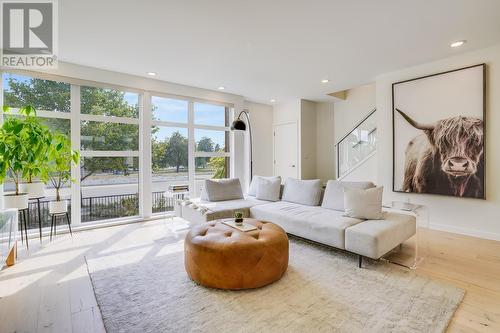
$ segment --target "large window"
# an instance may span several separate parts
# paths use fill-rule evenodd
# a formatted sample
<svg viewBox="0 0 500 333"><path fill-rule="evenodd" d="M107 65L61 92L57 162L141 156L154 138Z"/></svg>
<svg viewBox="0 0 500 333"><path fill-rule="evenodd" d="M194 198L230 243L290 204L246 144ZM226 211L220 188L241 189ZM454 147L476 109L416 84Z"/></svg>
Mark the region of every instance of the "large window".
<svg viewBox="0 0 500 333"><path fill-rule="evenodd" d="M198 196L205 179L210 178L226 178L229 174L229 128L227 127L229 115L229 108L225 106L158 96L152 96L152 124L151 149L153 192L152 209L153 213L167 211L173 209L174 198L170 187L177 185L189 187L191 195ZM191 155L189 145L193 147Z"/></svg>
<svg viewBox="0 0 500 333"><path fill-rule="evenodd" d="M139 94L110 89L94 87L81 87L81 132L80 143L82 156L81 161L81 221L88 222L139 215L139 100Z"/></svg>
<svg viewBox="0 0 500 333"><path fill-rule="evenodd" d="M35 107L37 114L41 121L51 129L70 135L71 134L70 117L70 84L66 83L29 77L16 74L5 73L2 75L3 93L3 105L10 107L9 113L3 115L4 120L10 117L21 117L18 113L18 109L27 105L31 105ZM42 226L46 227L50 226L50 218L48 212L48 202L55 199L55 191L50 181L46 190L46 198L41 199L40 212ZM38 209L36 202L30 201L29 206L31 214L30 222L28 228L38 228ZM70 183L65 183L61 191L62 200L67 200L69 204L69 208L71 211L70 198ZM9 177L3 185L4 192L11 192L15 191L15 185Z"/></svg>
<svg viewBox="0 0 500 333"><path fill-rule="evenodd" d="M221 178L229 176L230 142L229 126L230 106L191 98L165 95L151 95L146 91L91 84L83 84L79 81L51 76L30 77L24 74L2 73L3 104L12 107L12 113L1 115L0 122L7 117L21 117L16 112L21 106L32 105L36 109L37 115L49 128L68 134L74 148L81 151L80 165L72 168L73 183L65 184L62 193L63 199L72 202L74 210L72 214L73 224L87 223L163 212L173 210L173 199L169 186L182 185L188 187L190 197L197 197L206 178ZM54 200L55 192L49 183L47 187L47 197L42 200L43 225L49 227L48 202ZM33 217L37 216L36 202L32 202L29 207ZM14 184L6 182L3 188L6 192L14 190ZM30 227L38 227L36 218L32 218Z"/></svg>
<svg viewBox="0 0 500 333"><path fill-rule="evenodd" d="M138 157L82 157L81 162L82 210L81 218L82 222L86 222L131 216L135 216L139 214L139 197L138 186L139 178Z"/></svg>
<svg viewBox="0 0 500 333"><path fill-rule="evenodd" d="M13 108L19 108L28 105L32 105L36 110L43 111L52 111L69 113L71 109L70 106L70 85L66 83L40 79L15 74L5 73L3 74L4 104Z"/></svg>

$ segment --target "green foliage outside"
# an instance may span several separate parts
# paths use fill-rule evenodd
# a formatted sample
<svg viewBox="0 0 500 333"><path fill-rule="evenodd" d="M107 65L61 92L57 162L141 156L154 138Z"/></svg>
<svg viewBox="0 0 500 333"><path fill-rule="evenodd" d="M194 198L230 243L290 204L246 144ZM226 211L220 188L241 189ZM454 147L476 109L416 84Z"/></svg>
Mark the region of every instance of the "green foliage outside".
<svg viewBox="0 0 500 333"><path fill-rule="evenodd" d="M209 166L214 170L214 174L212 178L218 179L225 178L226 176L226 159L223 157L212 157L208 163Z"/></svg>
<svg viewBox="0 0 500 333"><path fill-rule="evenodd" d="M70 84L32 78L25 80L19 80L14 77L8 77L9 89L4 91L4 104L17 109L23 105L33 105L40 110L70 112ZM100 150L107 151L138 150L139 126L134 124L123 124L108 122L81 121L81 142L82 150ZM86 114L133 118L137 118L139 113L138 105L130 105L126 98L124 92L114 90L92 87L81 87L81 113ZM153 128L152 153L152 169L158 171L173 168L177 173L188 168L188 139L178 131L163 140L158 140L155 135L159 128ZM94 174L112 171L127 175L132 171L138 171L137 158L132 165L126 158L118 157L107 158L84 158L82 165L82 181ZM214 178L222 178L226 176L225 158L196 158L196 169L203 169L208 166L216 172ZM53 130L69 134L69 121L65 119L42 119ZM197 151L213 152L220 150L219 144L215 144L211 138L204 137L197 144Z"/></svg>

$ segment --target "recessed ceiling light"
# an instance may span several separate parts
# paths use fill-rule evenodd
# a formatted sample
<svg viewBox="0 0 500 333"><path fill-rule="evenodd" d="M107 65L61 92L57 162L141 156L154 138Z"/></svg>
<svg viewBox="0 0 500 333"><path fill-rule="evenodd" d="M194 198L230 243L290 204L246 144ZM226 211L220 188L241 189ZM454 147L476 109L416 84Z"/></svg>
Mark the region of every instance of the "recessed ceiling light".
<svg viewBox="0 0 500 333"><path fill-rule="evenodd" d="M322 78L321 83L328 83L329 81L329 79L323 79Z"/></svg>
<svg viewBox="0 0 500 333"><path fill-rule="evenodd" d="M155 76L158 74L155 72L148 72L146 73L150 76Z"/></svg>
<svg viewBox="0 0 500 333"><path fill-rule="evenodd" d="M272 103L275 103L277 101L274 99L270 99L271 104Z"/></svg>
<svg viewBox="0 0 500 333"><path fill-rule="evenodd" d="M466 42L466 40L458 40L460 41L456 41L450 44L450 47L454 48L459 47L465 44Z"/></svg>
<svg viewBox="0 0 500 333"><path fill-rule="evenodd" d="M226 88L224 86L220 86L219 85L218 90L223 90Z"/></svg>

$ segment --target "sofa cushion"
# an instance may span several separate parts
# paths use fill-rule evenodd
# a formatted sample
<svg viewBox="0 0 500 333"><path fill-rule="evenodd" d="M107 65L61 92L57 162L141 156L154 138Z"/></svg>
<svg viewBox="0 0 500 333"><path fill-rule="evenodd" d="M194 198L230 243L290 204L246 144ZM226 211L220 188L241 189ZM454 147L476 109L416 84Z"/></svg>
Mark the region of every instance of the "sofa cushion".
<svg viewBox="0 0 500 333"><path fill-rule="evenodd" d="M284 188L282 199L284 201L296 203L311 206L318 206L321 198L321 182L319 179L313 180L300 180L292 178L287 178Z"/></svg>
<svg viewBox="0 0 500 333"><path fill-rule="evenodd" d="M243 213L244 217L250 217L249 208L257 205L269 203L269 201L258 200L252 197L247 197L243 199L230 200L214 202L197 199L190 200L190 204L181 206L182 212L182 218L183 218L194 224L201 223L218 219L230 218L234 217L234 213L238 211Z"/></svg>
<svg viewBox="0 0 500 333"><path fill-rule="evenodd" d="M333 180L329 180L326 187L321 206L325 208L341 211L344 211L344 187L347 186L353 188L368 189L376 186L371 182L348 182Z"/></svg>
<svg viewBox="0 0 500 333"><path fill-rule="evenodd" d="M368 220L350 227L346 229L345 236L345 249L374 259L378 259L391 250L411 237L416 234L416 219L413 215L391 212L384 212L384 218L381 220Z"/></svg>
<svg viewBox="0 0 500 333"><path fill-rule="evenodd" d="M363 221L359 219L344 217L342 212L325 209L318 206L309 206L283 201L278 202L256 205L250 208L250 216L254 218L275 223L282 227L288 233L328 245L343 249L345 245L345 229Z"/></svg>
<svg viewBox="0 0 500 333"><path fill-rule="evenodd" d="M278 201L280 196L281 179L278 177L274 179L270 179L262 178L260 179L257 187L256 198L260 200L274 201Z"/></svg>
<svg viewBox="0 0 500 333"><path fill-rule="evenodd" d="M346 186L344 189L344 195L345 215L350 217L362 219L370 219L374 220L382 218L382 205L383 187L378 187L367 189L351 188Z"/></svg>
<svg viewBox="0 0 500 333"><path fill-rule="evenodd" d="M243 199L243 195L239 178L232 178L230 179L209 179L205 180L205 190L209 201L222 201L239 199Z"/></svg>
<svg viewBox="0 0 500 333"><path fill-rule="evenodd" d="M280 184L281 182L281 177L279 176L271 176L267 177L255 175L255 176L252 177L252 180L249 187L247 195L256 197L257 193L257 189L261 180L274 180L279 179Z"/></svg>

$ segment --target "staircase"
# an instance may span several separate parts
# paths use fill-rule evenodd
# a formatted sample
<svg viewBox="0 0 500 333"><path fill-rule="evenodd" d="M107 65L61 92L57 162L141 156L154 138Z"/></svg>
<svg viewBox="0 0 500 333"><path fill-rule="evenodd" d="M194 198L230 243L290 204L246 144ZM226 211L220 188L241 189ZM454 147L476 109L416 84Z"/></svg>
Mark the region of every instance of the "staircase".
<svg viewBox="0 0 500 333"><path fill-rule="evenodd" d="M363 166L367 168L372 168L372 166L368 165L369 161L373 163L373 160L376 153L376 136L377 132L376 113L376 109L374 109L364 118L349 132L336 144L337 179L341 180L353 175L357 170Z"/></svg>

